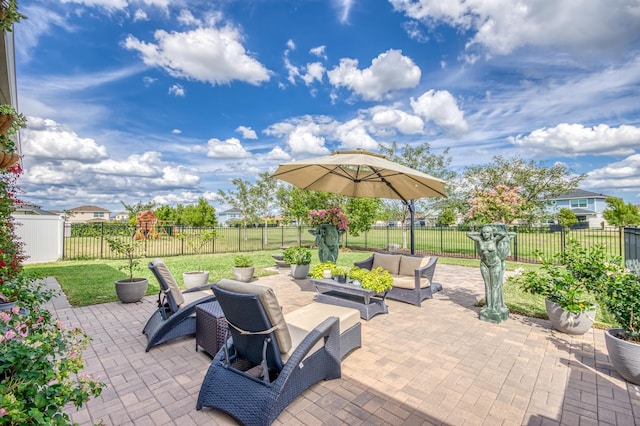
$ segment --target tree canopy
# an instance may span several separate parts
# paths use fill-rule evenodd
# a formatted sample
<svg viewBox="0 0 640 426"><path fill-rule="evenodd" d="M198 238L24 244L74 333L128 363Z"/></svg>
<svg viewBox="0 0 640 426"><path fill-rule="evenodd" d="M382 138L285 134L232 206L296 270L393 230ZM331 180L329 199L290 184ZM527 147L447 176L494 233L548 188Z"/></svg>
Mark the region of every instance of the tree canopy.
<svg viewBox="0 0 640 426"><path fill-rule="evenodd" d="M611 226L621 226L640 225L640 212L637 206L630 202L626 204L624 203L623 199L610 196L605 199L607 206L603 213L603 216Z"/></svg>

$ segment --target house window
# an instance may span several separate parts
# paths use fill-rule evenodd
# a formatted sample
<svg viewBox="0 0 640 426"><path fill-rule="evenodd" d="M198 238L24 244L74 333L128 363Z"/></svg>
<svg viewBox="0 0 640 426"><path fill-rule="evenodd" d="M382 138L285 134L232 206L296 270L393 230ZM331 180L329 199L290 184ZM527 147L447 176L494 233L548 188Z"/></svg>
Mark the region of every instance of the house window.
<svg viewBox="0 0 640 426"><path fill-rule="evenodd" d="M104 217L104 212L94 212L93 215L93 217Z"/></svg>
<svg viewBox="0 0 640 426"><path fill-rule="evenodd" d="M587 206L587 199L573 199L575 200L571 200L570 203L571 208L586 208Z"/></svg>

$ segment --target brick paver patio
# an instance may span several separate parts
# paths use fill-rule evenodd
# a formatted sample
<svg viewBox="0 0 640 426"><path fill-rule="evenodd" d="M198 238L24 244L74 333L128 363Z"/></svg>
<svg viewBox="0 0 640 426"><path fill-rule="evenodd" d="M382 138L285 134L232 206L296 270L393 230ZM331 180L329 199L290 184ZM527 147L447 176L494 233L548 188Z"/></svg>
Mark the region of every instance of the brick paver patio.
<svg viewBox="0 0 640 426"><path fill-rule="evenodd" d="M472 306L483 294L483 282L478 268L438 265L435 280L443 284L444 290L420 307L388 300L389 313L363 322L363 347L353 352L343 361L342 378L316 384L295 400L277 419L276 424L306 425L373 424L410 425L627 425L640 424L640 387L629 384L620 378L609 363L602 330L595 329L582 336L571 336L551 330L549 321L514 316L499 325L478 320L479 308ZM94 340L84 355L88 373L101 377L108 385L100 397L89 402L78 412L71 408L72 420L82 425L101 423L108 425L162 425L237 424L233 419L219 412L207 409L196 411L195 404L201 383L212 357L195 349L195 338L180 338L144 352L146 337L140 332L156 306L156 298L151 296L136 304L109 303L72 309L63 297L56 299L52 305L59 318L68 324L82 326ZM255 282L274 287L285 312L312 302L314 295L307 280L294 281L284 270L278 275L261 278ZM47 279L51 285L57 285L53 279Z"/></svg>

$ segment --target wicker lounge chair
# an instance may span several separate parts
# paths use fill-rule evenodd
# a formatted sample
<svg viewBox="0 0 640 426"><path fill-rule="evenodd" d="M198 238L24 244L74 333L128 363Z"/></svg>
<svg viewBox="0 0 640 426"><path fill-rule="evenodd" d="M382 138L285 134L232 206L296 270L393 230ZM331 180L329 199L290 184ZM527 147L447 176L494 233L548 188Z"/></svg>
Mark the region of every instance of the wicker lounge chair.
<svg viewBox="0 0 640 426"><path fill-rule="evenodd" d="M200 390L196 408L211 407L225 412L246 425L270 425L287 405L306 389L318 381L341 377L339 331L339 321L337 317L327 318L318 325L297 344L295 334L290 334L273 289L263 286L223 279L213 289L227 320L231 337L226 346L217 353L205 377Z"/></svg>
<svg viewBox="0 0 640 426"><path fill-rule="evenodd" d="M194 288L181 292L172 274L162 260L156 259L148 264L148 266L160 284L160 292L158 296L158 308L153 314L143 329L143 333L147 335L148 343L145 351L149 351L154 346L180 336L195 334L196 326L195 308L199 304L214 301L215 297L210 289L211 283L204 288Z"/></svg>

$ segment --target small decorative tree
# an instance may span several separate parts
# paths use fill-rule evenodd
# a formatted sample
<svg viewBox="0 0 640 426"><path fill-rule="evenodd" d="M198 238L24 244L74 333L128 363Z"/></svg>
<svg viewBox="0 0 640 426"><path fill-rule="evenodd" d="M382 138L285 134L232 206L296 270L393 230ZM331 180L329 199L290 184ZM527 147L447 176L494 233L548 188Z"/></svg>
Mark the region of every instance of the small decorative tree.
<svg viewBox="0 0 640 426"><path fill-rule="evenodd" d="M178 235L178 238L184 240L187 246L192 253L198 256L198 268L197 272L202 272L201 263L201 256L202 252L207 244L217 238L217 234L215 230L206 230L201 232L187 233L182 233Z"/></svg>
<svg viewBox="0 0 640 426"><path fill-rule="evenodd" d="M113 237L104 237L111 251L122 256L125 256L127 260L127 265L120 267L120 269L128 272L130 282L136 281L133 276L134 271L140 270L140 259L139 249L140 243L134 240L128 241Z"/></svg>

